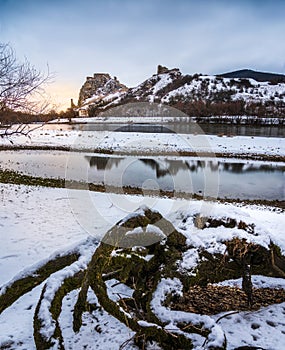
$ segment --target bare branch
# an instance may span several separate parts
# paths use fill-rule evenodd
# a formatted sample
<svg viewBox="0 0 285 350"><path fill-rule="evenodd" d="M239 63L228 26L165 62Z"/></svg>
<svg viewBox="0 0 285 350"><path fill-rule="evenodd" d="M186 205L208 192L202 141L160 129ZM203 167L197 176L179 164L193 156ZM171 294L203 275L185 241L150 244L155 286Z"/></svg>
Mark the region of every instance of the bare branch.
<svg viewBox="0 0 285 350"><path fill-rule="evenodd" d="M32 113L38 113L37 107L39 102L44 97L44 85L48 83L51 79L51 75L48 66L46 73L43 73L30 64L26 58L23 62L18 62L13 49L7 44L0 43L0 112L8 110L18 111Z"/></svg>
<svg viewBox="0 0 285 350"><path fill-rule="evenodd" d="M50 98L47 96L44 87L50 82L52 77L48 65L46 73L39 71L26 59L22 62L18 61L14 51L9 44L0 43L0 128L0 137L8 137L17 134L26 135L33 130L27 125L22 123L22 119L17 117L31 115L42 115L47 112L51 105ZM21 119L20 125L14 129L9 127L18 122Z"/></svg>

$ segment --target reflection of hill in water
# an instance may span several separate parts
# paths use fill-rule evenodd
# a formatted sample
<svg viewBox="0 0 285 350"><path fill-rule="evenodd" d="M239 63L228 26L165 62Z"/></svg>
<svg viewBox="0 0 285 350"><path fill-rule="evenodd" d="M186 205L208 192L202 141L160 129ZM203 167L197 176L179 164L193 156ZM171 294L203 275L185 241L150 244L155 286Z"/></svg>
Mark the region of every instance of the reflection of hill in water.
<svg viewBox="0 0 285 350"><path fill-rule="evenodd" d="M278 171L283 172L285 171L285 167L281 166L276 167L271 165L264 164L258 165L252 164L252 165L244 163L230 163L226 162L228 163L221 163L220 162L219 167L221 170L230 172L235 173L256 172L260 171L261 172L273 172Z"/></svg>
<svg viewBox="0 0 285 350"><path fill-rule="evenodd" d="M119 165L123 160L123 158L108 157L90 156L85 156L85 158L89 163L90 167L94 167L98 170L103 170L107 169L108 170L112 170L115 166L117 169Z"/></svg>
<svg viewBox="0 0 285 350"><path fill-rule="evenodd" d="M156 176L158 178L164 177L170 173L170 171L169 167L162 166L162 164L158 162L153 159L138 159L142 162L147 166L148 166L152 169L155 170Z"/></svg>
<svg viewBox="0 0 285 350"><path fill-rule="evenodd" d="M137 161L142 162L145 166L154 170L157 178L160 178L169 175L174 176L180 171L184 171L197 172L202 170L209 169L213 172L219 171L240 174L240 173L257 172L259 171L268 173L277 171L281 172L285 172L285 166L280 166L276 167L269 164L252 164L233 162L222 162L215 160L175 160L167 159L159 160L148 158L138 158ZM85 159L90 163L90 167L94 167L98 170L111 170L119 168L120 164L125 158L94 156L85 156Z"/></svg>

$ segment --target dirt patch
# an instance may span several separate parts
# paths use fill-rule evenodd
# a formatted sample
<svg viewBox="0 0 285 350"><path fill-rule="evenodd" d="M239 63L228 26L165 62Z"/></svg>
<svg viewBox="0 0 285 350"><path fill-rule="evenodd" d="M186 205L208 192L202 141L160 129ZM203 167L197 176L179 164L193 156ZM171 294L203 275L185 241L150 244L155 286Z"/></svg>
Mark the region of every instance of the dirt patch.
<svg viewBox="0 0 285 350"><path fill-rule="evenodd" d="M168 305L171 309L188 312L211 315L227 311L232 311L236 310L240 311L255 310L274 304L285 302L285 289L273 289L269 288L253 289L253 303L250 308L248 304L246 293L239 288L235 287L230 287L209 285L205 287L196 286L190 287L188 291L184 293L183 297L178 298L174 296Z"/></svg>

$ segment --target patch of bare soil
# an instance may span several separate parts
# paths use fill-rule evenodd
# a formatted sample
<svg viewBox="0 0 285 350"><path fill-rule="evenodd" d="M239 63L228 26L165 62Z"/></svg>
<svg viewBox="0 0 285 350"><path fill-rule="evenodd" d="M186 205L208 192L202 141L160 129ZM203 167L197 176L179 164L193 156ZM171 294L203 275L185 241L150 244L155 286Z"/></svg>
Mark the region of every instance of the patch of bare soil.
<svg viewBox="0 0 285 350"><path fill-rule="evenodd" d="M184 293L183 297L176 298L176 296L172 297L169 305L170 309L195 313L212 315L227 311L231 311L236 310L240 311L255 310L274 304L285 302L285 289L275 289L267 288L253 289L253 302L252 306L249 306L246 294L242 289L235 287L230 287L209 285L205 287L197 286L190 287L188 291Z"/></svg>

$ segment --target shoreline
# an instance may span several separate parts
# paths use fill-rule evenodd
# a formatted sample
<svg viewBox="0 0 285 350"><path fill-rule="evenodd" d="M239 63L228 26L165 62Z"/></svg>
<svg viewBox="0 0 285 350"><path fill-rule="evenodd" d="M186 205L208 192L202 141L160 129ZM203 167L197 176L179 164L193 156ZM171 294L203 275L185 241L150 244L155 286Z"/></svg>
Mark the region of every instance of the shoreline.
<svg viewBox="0 0 285 350"><path fill-rule="evenodd" d="M208 116L202 117L181 116L165 117L161 116L149 117L131 116L127 117L117 116L107 117L98 115L97 117L79 117L71 118L71 123L68 119L52 120L46 124L58 124L56 123L65 124L91 124L102 123L111 124L122 123L122 122L135 124L136 123L148 123L146 124L158 123L165 124L177 122L185 122L201 124L232 124L246 126L250 126L254 125L259 126L285 126L285 116L275 117L262 117L251 115L236 115Z"/></svg>
<svg viewBox="0 0 285 350"><path fill-rule="evenodd" d="M247 199L232 198L208 197L194 193L187 193L182 191L154 190L143 190L142 188L134 186L126 186L120 187L112 185L108 185L91 183L86 183L78 181L68 181L67 187L65 179L57 178L46 178L31 176L8 170L0 170L0 184L8 184L46 187L55 188L62 188L76 190L85 190L93 192L108 193L128 195L138 195L159 198L196 200L201 201L220 203L230 203L243 206L248 205L256 205L274 208L283 212L285 211L285 205L283 201L279 200Z"/></svg>
<svg viewBox="0 0 285 350"><path fill-rule="evenodd" d="M250 153L218 152L195 152L180 150L175 151L167 150L162 150L160 151L148 149L142 150L129 150L131 151L113 149L108 147L109 148L86 148L66 146L54 145L16 145L0 145L0 151L36 150L41 151L62 151L71 152L88 153L113 155L132 156L182 156L210 158L212 157L221 158L234 158L246 160L268 161L279 162L285 162L285 156L281 155L262 154L254 153Z"/></svg>

